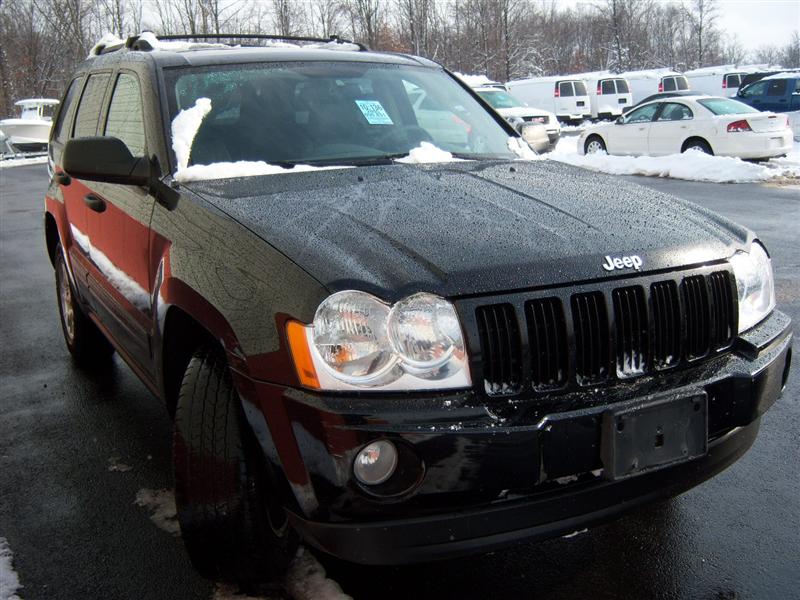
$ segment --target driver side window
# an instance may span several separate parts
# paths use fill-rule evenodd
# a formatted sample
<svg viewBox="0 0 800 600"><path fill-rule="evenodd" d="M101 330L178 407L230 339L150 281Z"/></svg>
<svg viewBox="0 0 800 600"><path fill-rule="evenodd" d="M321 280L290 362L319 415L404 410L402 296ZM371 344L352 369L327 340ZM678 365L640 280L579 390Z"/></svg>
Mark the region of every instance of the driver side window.
<svg viewBox="0 0 800 600"><path fill-rule="evenodd" d="M146 152L143 111L138 79L133 74L121 73L117 78L107 117L105 131L106 136L116 137L123 141L134 157L144 156Z"/></svg>
<svg viewBox="0 0 800 600"><path fill-rule="evenodd" d="M659 106L659 104L656 103L650 104L635 110L631 112L625 122L628 123L637 123L650 122Z"/></svg>

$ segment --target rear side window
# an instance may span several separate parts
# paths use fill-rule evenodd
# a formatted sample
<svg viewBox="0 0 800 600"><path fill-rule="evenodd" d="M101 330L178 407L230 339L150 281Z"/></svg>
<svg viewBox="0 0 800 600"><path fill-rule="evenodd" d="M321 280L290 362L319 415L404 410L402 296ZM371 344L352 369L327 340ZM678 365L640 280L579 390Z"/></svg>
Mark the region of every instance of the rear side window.
<svg viewBox="0 0 800 600"><path fill-rule="evenodd" d="M588 94L587 89L583 81L574 81L575 96L585 96Z"/></svg>
<svg viewBox="0 0 800 600"><path fill-rule="evenodd" d="M64 129L65 123L67 120L67 116L70 112L76 96L82 82L82 78L77 78L72 81L69 86L65 95L55 123L53 127L54 131L54 139L61 142L65 141L67 133Z"/></svg>
<svg viewBox="0 0 800 600"><path fill-rule="evenodd" d="M788 79L776 79L769 81L769 86L767 90L767 96L782 96L786 94L787 84Z"/></svg>
<svg viewBox="0 0 800 600"><path fill-rule="evenodd" d="M726 83L725 87L730 89L731 88L736 88L740 87L741 83L741 75L737 74L730 74L726 76Z"/></svg>
<svg viewBox="0 0 800 600"><path fill-rule="evenodd" d="M73 132L73 137L83 137L96 135L98 126L99 117L105 92L110 76L109 74L95 74L90 76L84 89L76 115Z"/></svg>
<svg viewBox="0 0 800 600"><path fill-rule="evenodd" d="M123 141L133 156L144 156L146 147L145 142L144 123L140 87L136 76L128 73L122 73L117 78L108 113L104 135L116 137Z"/></svg>
<svg viewBox="0 0 800 600"><path fill-rule="evenodd" d="M658 121L676 121L692 119L693 118L693 114L690 108L685 105L678 103L664 103L663 108L657 120Z"/></svg>
<svg viewBox="0 0 800 600"><path fill-rule="evenodd" d="M614 80L603 80L601 87L601 93L605 95L606 94L615 94L616 92L615 84Z"/></svg>
<svg viewBox="0 0 800 600"><path fill-rule="evenodd" d="M560 97L569 97L574 96L573 85L572 87L572 82L561 82L558 84L559 94Z"/></svg>
<svg viewBox="0 0 800 600"><path fill-rule="evenodd" d="M674 77L663 77L662 82L663 92L670 92L676 90L676 85Z"/></svg>
<svg viewBox="0 0 800 600"><path fill-rule="evenodd" d="M685 76L679 76L674 78L677 84L677 89L680 90L689 90L689 86L688 81Z"/></svg>
<svg viewBox="0 0 800 600"><path fill-rule="evenodd" d="M626 80L622 79L616 79L616 85L617 93L630 93L628 84Z"/></svg>

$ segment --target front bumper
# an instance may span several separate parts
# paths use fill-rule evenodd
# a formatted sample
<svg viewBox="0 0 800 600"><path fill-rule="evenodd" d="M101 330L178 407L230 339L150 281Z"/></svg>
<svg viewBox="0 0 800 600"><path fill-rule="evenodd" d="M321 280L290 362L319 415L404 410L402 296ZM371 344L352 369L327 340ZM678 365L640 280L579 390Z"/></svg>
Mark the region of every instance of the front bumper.
<svg viewBox="0 0 800 600"><path fill-rule="evenodd" d="M457 393L376 397L323 395L251 381L240 384L247 414L267 457L285 473L292 492L288 507L292 523L311 545L344 559L365 564L400 564L495 549L525 539L541 539L565 534L614 518L643 503L676 495L713 476L738 459L755 440L761 415L777 400L788 376L791 354L790 319L776 310L765 322L740 337L733 351L688 369L607 387L541 399L513 400L488 399L472 390ZM625 479L604 479L601 455L601 422L607 410L630 404L646 405L651 399L705 393L708 399L708 452L700 458ZM363 488L352 476L352 463L360 447L378 438L390 439L406 453L397 472L402 484L379 495Z"/></svg>

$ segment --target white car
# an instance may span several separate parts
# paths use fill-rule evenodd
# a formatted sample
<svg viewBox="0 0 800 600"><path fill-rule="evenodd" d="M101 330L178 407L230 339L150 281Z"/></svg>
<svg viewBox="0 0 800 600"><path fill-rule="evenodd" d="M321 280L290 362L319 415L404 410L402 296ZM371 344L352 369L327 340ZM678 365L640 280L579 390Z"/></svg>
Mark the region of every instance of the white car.
<svg viewBox="0 0 800 600"><path fill-rule="evenodd" d="M549 141L549 147L544 150L549 151L555 147L561 135L561 127L555 114L545 110L529 106L506 91L494 86L485 85L473 89L503 117L516 126L526 123L538 123L544 125Z"/></svg>
<svg viewBox="0 0 800 600"><path fill-rule="evenodd" d="M586 128L579 138L578 149L581 154L604 152L613 155L644 155L657 156L681 153L691 149L715 155L754 159L769 158L785 155L792 149L793 135L786 116L768 112L761 112L745 104L732 99L705 95L666 98L643 104L617 120L615 124Z"/></svg>

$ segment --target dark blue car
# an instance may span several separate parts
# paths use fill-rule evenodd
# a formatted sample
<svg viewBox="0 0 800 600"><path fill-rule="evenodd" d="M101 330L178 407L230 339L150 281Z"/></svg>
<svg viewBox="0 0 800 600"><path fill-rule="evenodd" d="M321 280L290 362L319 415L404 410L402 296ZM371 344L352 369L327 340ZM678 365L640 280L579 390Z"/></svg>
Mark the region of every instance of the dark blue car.
<svg viewBox="0 0 800 600"><path fill-rule="evenodd" d="M788 72L768 76L739 89L737 96L738 100L762 111L785 112L800 110L800 72Z"/></svg>

